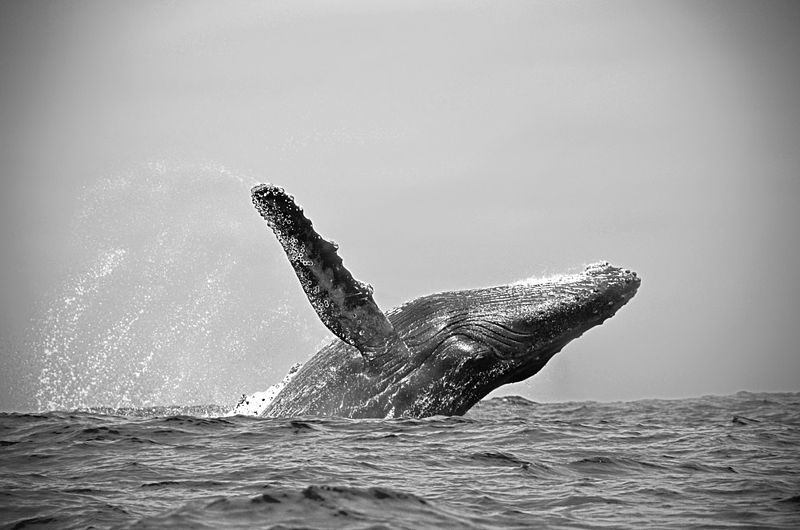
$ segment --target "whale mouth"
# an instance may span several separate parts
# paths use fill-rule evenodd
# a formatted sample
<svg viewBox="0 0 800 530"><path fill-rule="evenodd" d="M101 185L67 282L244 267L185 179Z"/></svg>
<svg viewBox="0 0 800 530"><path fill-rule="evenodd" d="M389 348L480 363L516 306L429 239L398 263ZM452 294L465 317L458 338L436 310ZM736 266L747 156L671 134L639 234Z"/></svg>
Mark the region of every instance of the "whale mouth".
<svg viewBox="0 0 800 530"><path fill-rule="evenodd" d="M503 300L504 308L486 312L488 316L476 329L480 332L480 340L494 357L503 361L539 362L550 358L568 343L611 317L634 297L642 282L636 272L612 266L607 261L587 265L580 273L513 283L516 292L513 300Z"/></svg>

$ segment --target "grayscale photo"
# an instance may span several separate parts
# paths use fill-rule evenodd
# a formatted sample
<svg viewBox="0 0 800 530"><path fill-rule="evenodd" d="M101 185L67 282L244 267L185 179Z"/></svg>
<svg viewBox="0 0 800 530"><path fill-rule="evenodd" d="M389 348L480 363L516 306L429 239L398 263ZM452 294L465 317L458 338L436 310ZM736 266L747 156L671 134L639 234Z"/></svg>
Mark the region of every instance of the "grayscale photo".
<svg viewBox="0 0 800 530"><path fill-rule="evenodd" d="M800 521L800 4L791 0L560 0L510 1L0 0L0 528L269 528L280 529L733 528L796 529Z"/></svg>

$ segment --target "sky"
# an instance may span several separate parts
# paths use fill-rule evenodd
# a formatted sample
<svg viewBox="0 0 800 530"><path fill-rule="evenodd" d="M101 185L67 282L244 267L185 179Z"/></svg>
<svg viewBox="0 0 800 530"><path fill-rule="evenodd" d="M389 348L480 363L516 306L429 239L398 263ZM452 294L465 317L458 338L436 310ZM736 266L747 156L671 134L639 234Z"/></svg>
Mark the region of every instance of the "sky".
<svg viewBox="0 0 800 530"><path fill-rule="evenodd" d="M308 358L329 335L310 308L280 248L250 203L249 186L266 181L281 185L296 197L321 234L338 242L344 262L356 277L374 285L377 304L386 309L427 293L492 285L576 270L601 259L637 271L643 280L638 295L612 319L569 345L533 378L495 391L541 401L671 398L750 391L800 391L800 212L800 4L789 1L449 2L105 2L30 2L0 1L0 368L0 410L168 402L223 402L278 382L292 363Z"/></svg>

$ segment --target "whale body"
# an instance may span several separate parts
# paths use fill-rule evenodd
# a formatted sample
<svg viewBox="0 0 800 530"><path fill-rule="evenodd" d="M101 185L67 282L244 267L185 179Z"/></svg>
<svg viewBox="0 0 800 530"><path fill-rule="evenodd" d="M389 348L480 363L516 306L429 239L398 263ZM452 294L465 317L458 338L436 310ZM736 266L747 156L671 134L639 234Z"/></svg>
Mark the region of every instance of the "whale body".
<svg viewBox="0 0 800 530"><path fill-rule="evenodd" d="M635 272L600 262L585 267L581 272L542 279L522 281L494 287L438 293L420 297L384 314L373 300L371 286L355 279L343 264L335 244L320 237L295 201L281 188L264 183L252 189L253 203L279 239L311 304L323 322L337 337L285 380L277 394L257 411L262 416L337 416L355 418L425 417L435 415L461 415L496 387L530 378L569 342L611 317L635 295L641 281Z"/></svg>

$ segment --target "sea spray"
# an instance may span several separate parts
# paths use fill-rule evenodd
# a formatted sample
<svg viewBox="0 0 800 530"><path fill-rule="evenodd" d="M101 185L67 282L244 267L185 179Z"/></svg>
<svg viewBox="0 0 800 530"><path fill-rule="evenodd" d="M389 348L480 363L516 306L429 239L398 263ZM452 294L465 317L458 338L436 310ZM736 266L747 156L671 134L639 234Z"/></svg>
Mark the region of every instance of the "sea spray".
<svg viewBox="0 0 800 530"><path fill-rule="evenodd" d="M67 274L61 286L44 304L29 333L28 350L34 374L39 373L30 390L38 410L74 410L99 406L123 408L235 402L237 395L263 388L282 377L289 365L311 352L325 332L292 282L282 254L264 234L263 223L253 212L249 200L249 181L219 166L180 166L160 162L99 180L83 194L73 224L73 245L78 263Z"/></svg>

